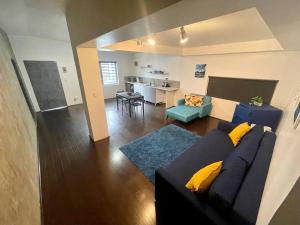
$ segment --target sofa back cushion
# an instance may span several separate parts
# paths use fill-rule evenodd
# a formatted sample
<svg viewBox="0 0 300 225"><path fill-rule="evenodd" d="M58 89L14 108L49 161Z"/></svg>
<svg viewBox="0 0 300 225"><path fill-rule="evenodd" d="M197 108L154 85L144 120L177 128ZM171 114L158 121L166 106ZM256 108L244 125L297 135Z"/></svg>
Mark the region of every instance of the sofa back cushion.
<svg viewBox="0 0 300 225"><path fill-rule="evenodd" d="M209 200L211 204L218 208L222 210L228 210L232 206L242 184L243 180L247 173L247 171L254 159L264 133L262 126L255 126L242 140L238 146L224 161L222 169L220 174L212 185L209 192Z"/></svg>
<svg viewBox="0 0 300 225"><path fill-rule="evenodd" d="M212 97L203 95L192 93L191 94L191 95L202 96L203 98L203 104L207 104L211 103L211 98Z"/></svg>
<svg viewBox="0 0 300 225"><path fill-rule="evenodd" d="M264 131L263 126L257 125L256 125L244 136L241 142L236 148L235 150L237 155L242 159L246 161L247 165L250 166L255 157L256 154L261 140L264 134Z"/></svg>
<svg viewBox="0 0 300 225"><path fill-rule="evenodd" d="M215 129L204 136L190 148L188 149L165 168L169 173L176 177L179 185L189 192L185 187L185 184L188 182L195 172L211 163L218 161L222 161L232 152L234 148L227 134L221 131Z"/></svg>
<svg viewBox="0 0 300 225"><path fill-rule="evenodd" d="M208 196L209 196L209 200L210 204L223 211L228 210L232 205L242 183L244 177L247 171L247 164L244 160L237 156L236 151L233 151L225 160L221 172L210 188Z"/></svg>
<svg viewBox="0 0 300 225"><path fill-rule="evenodd" d="M272 156L276 138L276 134L269 132L265 132L263 138L260 143L256 156L250 167L242 184L233 206L232 211L233 209L232 217L236 224L251 225L255 225L263 192L266 179L268 172L269 166Z"/></svg>

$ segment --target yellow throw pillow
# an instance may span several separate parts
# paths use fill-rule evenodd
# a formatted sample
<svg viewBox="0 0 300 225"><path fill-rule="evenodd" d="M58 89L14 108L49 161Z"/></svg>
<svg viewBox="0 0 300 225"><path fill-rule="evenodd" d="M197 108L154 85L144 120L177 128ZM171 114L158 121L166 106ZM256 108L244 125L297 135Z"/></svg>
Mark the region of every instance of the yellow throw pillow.
<svg viewBox="0 0 300 225"><path fill-rule="evenodd" d="M233 129L229 134L229 136L232 141L235 147L239 142L240 142L241 138L251 130L251 126L246 122L245 122L241 124L240 124Z"/></svg>
<svg viewBox="0 0 300 225"><path fill-rule="evenodd" d="M222 165L222 161L218 161L218 162L213 163L201 169L193 175L186 185L186 189L187 188L194 192L198 192L201 193L207 190L208 189L219 174L221 170Z"/></svg>

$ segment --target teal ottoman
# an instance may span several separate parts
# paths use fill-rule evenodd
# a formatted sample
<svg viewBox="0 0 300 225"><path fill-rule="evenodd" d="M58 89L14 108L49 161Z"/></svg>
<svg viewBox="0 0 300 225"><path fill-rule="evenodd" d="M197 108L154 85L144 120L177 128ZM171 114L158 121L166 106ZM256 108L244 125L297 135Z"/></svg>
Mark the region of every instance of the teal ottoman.
<svg viewBox="0 0 300 225"><path fill-rule="evenodd" d="M199 115L199 109L196 107L176 106L178 107L173 107L166 110L166 114L167 118L171 118L179 120L186 123L192 120L197 118Z"/></svg>

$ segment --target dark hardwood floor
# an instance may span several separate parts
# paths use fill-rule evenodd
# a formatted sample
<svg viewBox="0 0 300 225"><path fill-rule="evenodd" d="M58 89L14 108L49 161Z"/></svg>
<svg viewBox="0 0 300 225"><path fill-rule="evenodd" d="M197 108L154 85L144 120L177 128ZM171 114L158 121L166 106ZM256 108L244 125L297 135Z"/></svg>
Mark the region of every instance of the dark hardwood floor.
<svg viewBox="0 0 300 225"><path fill-rule="evenodd" d="M210 117L196 120L188 124L184 124L177 121L165 121L164 114L164 106L154 106L146 103L145 116L143 120L140 112L137 119L129 118L128 114L116 110L116 100L107 100L106 107L110 138L94 143L90 141L84 111L82 105L72 106L68 108L49 112L40 113L38 117L39 150L40 154L42 201L43 225L156 225L154 201L154 187L147 179L117 148L141 136L172 123L201 135L205 134L217 125L218 120Z"/></svg>

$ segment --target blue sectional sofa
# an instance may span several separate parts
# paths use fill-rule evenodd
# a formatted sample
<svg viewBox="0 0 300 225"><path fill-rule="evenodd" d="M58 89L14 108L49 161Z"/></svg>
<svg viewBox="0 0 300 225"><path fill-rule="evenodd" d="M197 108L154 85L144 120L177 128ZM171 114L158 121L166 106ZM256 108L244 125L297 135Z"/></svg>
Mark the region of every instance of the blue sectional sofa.
<svg viewBox="0 0 300 225"><path fill-rule="evenodd" d="M166 110L166 118L171 118L179 120L186 123L192 120L197 118L201 118L210 114L212 108L211 97L209 96L203 96L204 98L204 104L200 107L185 106L185 99L179 99L177 102L177 106L175 107L170 108Z"/></svg>
<svg viewBox="0 0 300 225"><path fill-rule="evenodd" d="M258 126L252 130L244 137L239 145L235 149L227 134L233 129L234 124L220 122L217 129L212 131L207 135L203 137L195 144L167 166L156 171L155 190L157 225L179 224L220 225L255 225L267 174L272 155L276 137L275 133L260 131L264 127ZM191 192L184 186L196 171L209 164L220 160L224 161L221 172L207 193L199 194ZM234 169L230 170L233 165ZM227 168L223 168L225 164Z"/></svg>

